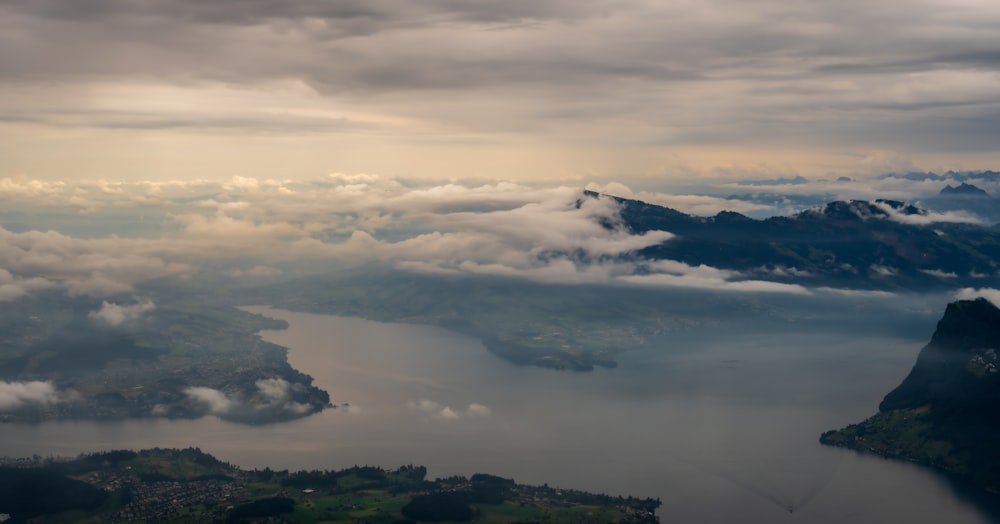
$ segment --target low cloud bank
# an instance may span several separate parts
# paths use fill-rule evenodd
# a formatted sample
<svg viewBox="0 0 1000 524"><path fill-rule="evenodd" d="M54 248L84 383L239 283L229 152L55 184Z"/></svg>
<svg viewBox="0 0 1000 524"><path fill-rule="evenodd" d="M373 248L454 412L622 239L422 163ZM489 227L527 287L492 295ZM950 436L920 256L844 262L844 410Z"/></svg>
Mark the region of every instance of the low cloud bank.
<svg viewBox="0 0 1000 524"><path fill-rule="evenodd" d="M628 254L674 239L669 230L632 234L620 218L620 208L613 198L587 198L578 187L541 188L511 183L426 185L368 174L354 175L334 174L310 181L270 180L236 177L228 181L34 183L25 179L4 179L0 185L0 201L11 198L44 221L47 216L63 217L63 206L73 201L90 216L103 217L109 225L105 235L77 238L56 230L16 232L0 228L0 301L16 299L46 289L60 289L71 294L104 297L133 292L138 284L166 277L187 278L221 274L245 280L267 279L332 268L379 266L429 274L502 276L551 283L623 283L749 292L806 293L805 287L770 281L805 276L793 268L768 268L742 273L669 261L634 261ZM712 214L722 210L763 211L761 206L727 198L634 191L620 183L590 188L667 205L693 214ZM144 313L136 306L107 302L93 317L115 326ZM882 206L893 220L926 223L975 220L959 213L902 214L888 206ZM145 221L160 225L144 236L119 236L115 224L123 227ZM805 188L814 183L789 179L767 188ZM825 182L831 188L858 183L854 181ZM891 186L899 181L882 179L878 183Z"/></svg>
<svg viewBox="0 0 1000 524"><path fill-rule="evenodd" d="M182 391L190 399L201 405L207 413L220 416L231 415L245 415L260 411L279 412L295 415L303 415L312 409L310 405L294 401L293 394L295 390L303 387L298 384L293 384L281 378L260 379L255 382L255 390L247 394L235 392L229 394L216 389L205 387L188 387Z"/></svg>
<svg viewBox="0 0 1000 524"><path fill-rule="evenodd" d="M9 410L32 404L50 404L60 402L61 398L57 389L50 381L30 381L28 382L0 382L0 410Z"/></svg>
<svg viewBox="0 0 1000 524"><path fill-rule="evenodd" d="M883 202L873 202L874 205L886 213L891 220L904 224L915 225L929 225L937 223L954 223L985 224L984 220L971 214L959 211L947 212L942 212L924 211L919 214L909 214L903 213L889 205Z"/></svg>

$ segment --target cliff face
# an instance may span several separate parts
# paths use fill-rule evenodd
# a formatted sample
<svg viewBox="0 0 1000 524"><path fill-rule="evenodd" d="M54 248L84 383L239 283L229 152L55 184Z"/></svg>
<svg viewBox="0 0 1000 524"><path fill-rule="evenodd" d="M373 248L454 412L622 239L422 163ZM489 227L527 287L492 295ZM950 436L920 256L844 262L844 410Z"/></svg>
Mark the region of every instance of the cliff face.
<svg viewBox="0 0 1000 524"><path fill-rule="evenodd" d="M912 370L902 383L884 398L876 415L863 422L822 434L820 441L825 444L844 447L917 462L963 476L993 491L1000 491L1000 447L996 443L1000 435L1000 309L985 299L980 299L950 303L929 344L922 349Z"/></svg>
<svg viewBox="0 0 1000 524"><path fill-rule="evenodd" d="M886 396L880 405L881 413L897 409L913 408L928 404L956 408L992 408L1000 398L1000 354L1000 310L984 298L969 301L960 301L949 304L928 345L923 348L913 369L900 385Z"/></svg>

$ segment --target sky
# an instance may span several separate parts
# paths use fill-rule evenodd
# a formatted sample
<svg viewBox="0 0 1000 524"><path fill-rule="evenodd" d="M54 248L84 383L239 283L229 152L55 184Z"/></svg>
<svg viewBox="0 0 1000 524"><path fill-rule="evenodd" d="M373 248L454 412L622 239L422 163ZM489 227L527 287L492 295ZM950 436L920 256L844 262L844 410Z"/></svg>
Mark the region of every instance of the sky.
<svg viewBox="0 0 1000 524"><path fill-rule="evenodd" d="M267 0L202 2L191 0L3 0L0 4L0 179L73 182L78 180L149 181L244 178L310 180L334 173L449 182L475 180L577 186L623 182L636 189L661 187L674 181L740 179L800 175L810 178L862 177L893 171L990 169L1000 166L1000 3L986 0L784 1L701 0L695 1L518 0L389 2L381 0L314 2Z"/></svg>

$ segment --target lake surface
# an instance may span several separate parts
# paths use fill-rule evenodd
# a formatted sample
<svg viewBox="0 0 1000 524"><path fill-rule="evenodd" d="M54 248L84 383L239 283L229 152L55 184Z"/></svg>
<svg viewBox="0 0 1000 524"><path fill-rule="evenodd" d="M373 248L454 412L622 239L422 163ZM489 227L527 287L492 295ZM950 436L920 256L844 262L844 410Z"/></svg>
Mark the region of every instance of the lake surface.
<svg viewBox="0 0 1000 524"><path fill-rule="evenodd" d="M608 493L662 498L662 522L771 522L834 523L935 522L968 523L993 522L995 503L917 466L818 445L818 434L874 414L880 398L905 376L934 325L906 337L836 330L802 329L777 336L770 330L708 328L657 341L644 349L622 354L617 369L578 374L512 366L488 354L478 340L442 329L291 312L255 307L246 309L289 321L289 330L262 332L266 340L288 347L291 365L313 376L340 407L296 422L259 427L231 424L214 419L107 422L58 422L4 425L0 453L7 455L70 454L98 449L195 446L244 467L303 468L340 468L362 463L392 467L407 464L426 464L432 477L487 472L534 483Z"/></svg>

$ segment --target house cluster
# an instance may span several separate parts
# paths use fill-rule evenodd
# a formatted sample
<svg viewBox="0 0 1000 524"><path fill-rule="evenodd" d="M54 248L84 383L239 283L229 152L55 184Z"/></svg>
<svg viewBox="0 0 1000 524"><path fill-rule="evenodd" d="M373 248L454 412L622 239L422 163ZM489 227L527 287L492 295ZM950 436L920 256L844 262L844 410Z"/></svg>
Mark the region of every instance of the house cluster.
<svg viewBox="0 0 1000 524"><path fill-rule="evenodd" d="M109 522L144 521L179 517L184 509L199 505L227 507L236 502L248 499L249 495L245 487L228 480L211 479L185 482L169 481L144 483L136 482L129 487L131 499L121 510L104 516Z"/></svg>

